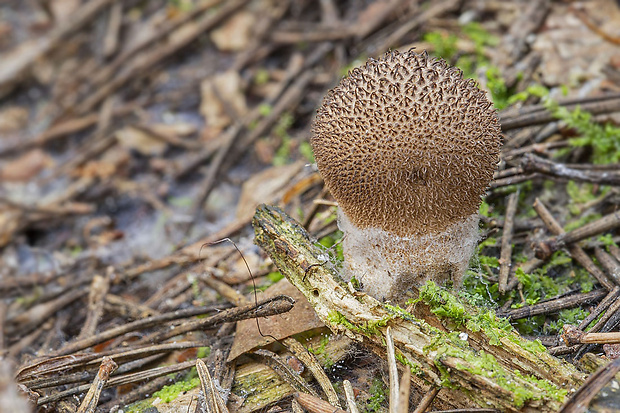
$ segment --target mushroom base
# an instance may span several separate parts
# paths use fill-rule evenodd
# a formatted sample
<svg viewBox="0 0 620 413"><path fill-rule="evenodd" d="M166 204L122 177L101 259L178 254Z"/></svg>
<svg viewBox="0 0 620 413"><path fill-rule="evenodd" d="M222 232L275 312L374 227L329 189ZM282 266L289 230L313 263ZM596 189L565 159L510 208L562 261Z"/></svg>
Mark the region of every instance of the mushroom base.
<svg viewBox="0 0 620 413"><path fill-rule="evenodd" d="M477 213L449 227L444 232L416 237L401 237L377 228L359 228L352 223L343 212L339 211L338 225L343 232L344 272L343 276L348 282L353 276L362 284L362 290L378 299L399 302L406 298L407 291L413 286L420 286L430 279L440 285L451 283L454 287L461 287L462 278L479 240L478 217Z"/></svg>

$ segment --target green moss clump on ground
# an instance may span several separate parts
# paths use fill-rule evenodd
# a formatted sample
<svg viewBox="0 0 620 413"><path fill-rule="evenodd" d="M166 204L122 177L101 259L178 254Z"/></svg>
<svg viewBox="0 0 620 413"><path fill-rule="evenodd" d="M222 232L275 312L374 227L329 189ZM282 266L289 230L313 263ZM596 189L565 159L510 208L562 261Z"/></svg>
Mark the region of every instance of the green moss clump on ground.
<svg viewBox="0 0 620 413"><path fill-rule="evenodd" d="M387 398L386 390L387 391L386 386L381 379L375 377L369 390L370 397L366 401L366 403L360 406L362 412L369 413L375 413L380 412L385 410L384 406L386 402Z"/></svg>
<svg viewBox="0 0 620 413"><path fill-rule="evenodd" d="M194 389L200 385L200 380L197 376L185 381L175 383L169 386L165 386L160 390L152 394L154 395L152 396L160 398L163 402L167 403L172 401L177 398L180 393Z"/></svg>

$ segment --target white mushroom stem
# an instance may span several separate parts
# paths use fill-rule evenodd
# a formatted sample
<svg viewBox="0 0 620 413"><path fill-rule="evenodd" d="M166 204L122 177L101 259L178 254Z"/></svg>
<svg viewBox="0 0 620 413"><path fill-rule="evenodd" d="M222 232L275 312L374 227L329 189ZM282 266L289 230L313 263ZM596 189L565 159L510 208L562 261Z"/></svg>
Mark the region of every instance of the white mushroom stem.
<svg viewBox="0 0 620 413"><path fill-rule="evenodd" d="M344 270L343 277L348 281L353 277L361 283L365 292L379 299L401 299L410 287L422 285L429 279L441 284L451 281L458 288L461 284L463 275L479 241L478 214L473 214L463 221L453 224L441 233L410 237L401 237L378 228L357 228L340 209L338 215L338 224L344 235L343 245L344 261Z"/></svg>

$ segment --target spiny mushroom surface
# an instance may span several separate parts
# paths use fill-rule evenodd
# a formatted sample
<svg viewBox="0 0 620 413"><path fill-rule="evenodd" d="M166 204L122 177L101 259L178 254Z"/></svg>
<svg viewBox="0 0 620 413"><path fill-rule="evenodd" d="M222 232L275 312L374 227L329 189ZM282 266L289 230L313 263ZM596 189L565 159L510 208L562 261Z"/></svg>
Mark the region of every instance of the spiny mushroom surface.
<svg viewBox="0 0 620 413"><path fill-rule="evenodd" d="M449 280L458 285L478 240L478 207L499 160L500 128L495 109L473 80L463 78L461 70L449 66L443 61L413 52L400 53L395 51L354 70L327 94L314 122L312 144L317 164L327 186L340 206L339 224L344 233L345 277L355 276L369 293L380 298L398 299L406 289L432 279L441 283Z"/></svg>

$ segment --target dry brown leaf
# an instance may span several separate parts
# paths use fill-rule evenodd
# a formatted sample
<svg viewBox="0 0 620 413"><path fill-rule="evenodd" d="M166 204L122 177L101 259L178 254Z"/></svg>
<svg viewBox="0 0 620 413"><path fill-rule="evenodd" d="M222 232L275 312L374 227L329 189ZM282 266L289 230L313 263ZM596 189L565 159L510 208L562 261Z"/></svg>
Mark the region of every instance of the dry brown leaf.
<svg viewBox="0 0 620 413"><path fill-rule="evenodd" d="M122 168L130 162L130 156L126 148L118 146L114 146L106 151L100 159L95 159L87 162L83 167L76 170L76 175L82 177L107 179L115 175L119 175Z"/></svg>
<svg viewBox="0 0 620 413"><path fill-rule="evenodd" d="M59 24L65 22L71 15L75 11L79 8L81 2L78 0L53 0L49 2L49 8L55 20L55 24Z"/></svg>
<svg viewBox="0 0 620 413"><path fill-rule="evenodd" d="M165 151L167 144L160 139L142 130L129 126L116 132L117 139L122 147L133 149L147 156L160 155Z"/></svg>
<svg viewBox="0 0 620 413"><path fill-rule="evenodd" d="M384 10L389 9L391 5L390 1L387 1L378 1L370 3L364 10L362 10L357 19L357 24L361 26L369 22L374 20L376 15L384 12Z"/></svg>
<svg viewBox="0 0 620 413"><path fill-rule="evenodd" d="M608 42L596 33L589 29L569 8L569 4L563 4L552 8L550 13L545 22L545 30L538 33L532 46L533 50L539 52L542 57L541 65L537 71L542 77L541 82L547 85L572 84L594 78L602 78L602 69L616 52L616 48L610 47ZM605 32L612 36L620 36L620 9L612 2L604 0L594 0L589 2L583 2L583 12Z"/></svg>
<svg viewBox="0 0 620 413"><path fill-rule="evenodd" d="M28 120L29 114L27 109L23 107L15 106L10 106L0 111L0 133L16 132L22 129L26 126Z"/></svg>
<svg viewBox="0 0 620 413"><path fill-rule="evenodd" d="M216 47L222 51L240 51L245 49L248 45L252 37L252 29L256 23L256 19L255 15L248 11L241 11L233 16L224 24L211 32L211 40L215 43Z"/></svg>
<svg viewBox="0 0 620 413"><path fill-rule="evenodd" d="M0 210L0 248L5 246L13 240L13 236L15 232L19 226L19 220L21 212L15 209L6 209L4 210Z"/></svg>
<svg viewBox="0 0 620 413"><path fill-rule="evenodd" d="M304 161L299 161L292 164L270 168L253 176L243 184L240 199L237 206L236 217L239 219L250 217L254 214L256 208L259 204L273 202L276 198L276 194L281 190L300 172L304 165Z"/></svg>
<svg viewBox="0 0 620 413"><path fill-rule="evenodd" d="M258 293L259 300L281 294L285 294L295 299L296 303L291 311L278 315L259 319L260 327L263 334L273 336L279 340L299 333L323 327L324 325L317 316L311 305L298 289L289 283L287 279L282 279L262 293ZM272 337L262 337L258 331L255 319L247 319L237 323L236 333L232 348L228 358L228 362L248 351L258 347L264 346L274 341Z"/></svg>
<svg viewBox="0 0 620 413"><path fill-rule="evenodd" d="M25 182L33 178L41 172L45 168L53 165L53 159L43 151L37 148L27 152L16 159L6 164L0 171L0 181L11 182Z"/></svg>
<svg viewBox="0 0 620 413"><path fill-rule="evenodd" d="M243 116L247 111L246 100L242 89L241 78L237 71L230 70L207 78L201 84L201 98L200 112L205 118L206 126L220 130L228 126L231 122L230 115L226 109L227 107L234 111L236 116Z"/></svg>
<svg viewBox="0 0 620 413"><path fill-rule="evenodd" d="M168 124L158 123L150 125L149 126L154 132L159 133L163 135L172 135L180 137L188 136L193 134L197 132L197 127L190 123L177 122L179 123Z"/></svg>

